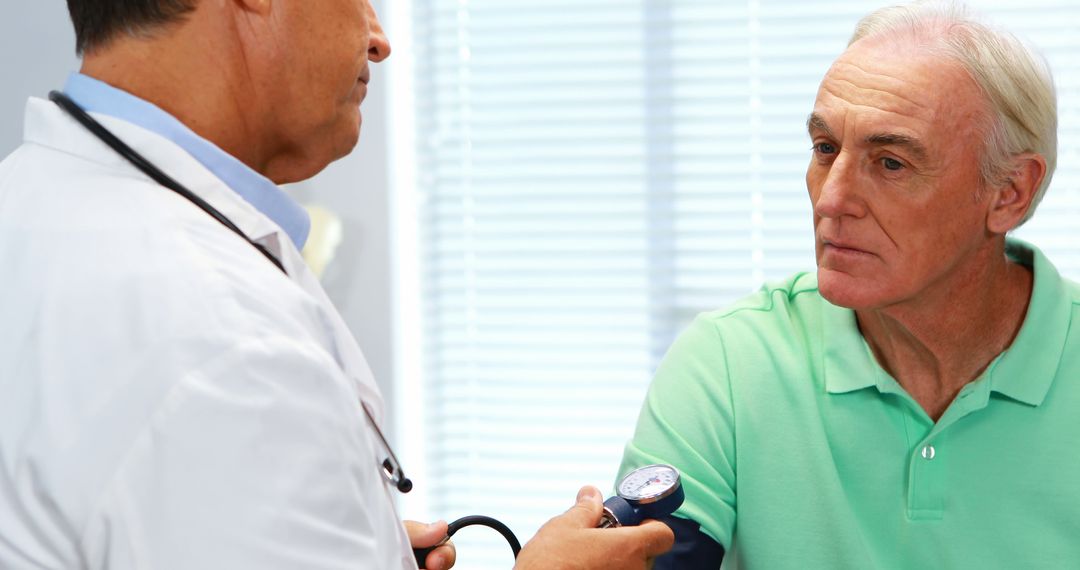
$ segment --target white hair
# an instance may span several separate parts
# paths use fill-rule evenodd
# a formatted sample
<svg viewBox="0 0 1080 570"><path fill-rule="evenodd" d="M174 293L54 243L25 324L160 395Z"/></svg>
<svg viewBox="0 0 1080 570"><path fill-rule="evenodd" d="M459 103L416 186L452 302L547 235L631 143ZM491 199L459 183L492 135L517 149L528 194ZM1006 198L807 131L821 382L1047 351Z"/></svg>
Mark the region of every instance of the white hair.
<svg viewBox="0 0 1080 570"><path fill-rule="evenodd" d="M929 40L929 46L962 66L985 95L990 109L989 123L985 128L980 170L985 184L998 185L1009 181L1015 170L1013 156L1022 153L1037 153L1044 157L1048 169L1020 225L1030 219L1046 191L1055 170L1057 154L1057 115L1056 94L1052 75L1045 60L1011 33L995 28L980 20L961 2L949 0L926 0L900 6L885 7L866 16L857 25L848 46L864 38L906 36L921 40Z"/></svg>

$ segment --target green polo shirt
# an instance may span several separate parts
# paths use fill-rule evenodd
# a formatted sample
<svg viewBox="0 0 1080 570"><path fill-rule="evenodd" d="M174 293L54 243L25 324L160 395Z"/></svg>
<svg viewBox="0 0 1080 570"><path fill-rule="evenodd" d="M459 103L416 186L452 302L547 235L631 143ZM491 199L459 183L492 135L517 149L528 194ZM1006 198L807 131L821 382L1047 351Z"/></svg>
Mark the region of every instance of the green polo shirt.
<svg viewBox="0 0 1080 570"><path fill-rule="evenodd" d="M677 515L694 520L728 551L723 568L780 569L1080 568L1080 336L1076 328L1080 286L1063 279L1039 250L1023 242L1008 240L1008 256L1034 270L1033 293L1025 320L1013 345L992 362L983 375L965 387L936 424L877 362L857 329L854 312L830 304L819 295L815 274L800 274L783 283L772 285L724 310L703 314L676 340L657 371L619 473L649 463L669 463L681 470L687 499Z"/></svg>

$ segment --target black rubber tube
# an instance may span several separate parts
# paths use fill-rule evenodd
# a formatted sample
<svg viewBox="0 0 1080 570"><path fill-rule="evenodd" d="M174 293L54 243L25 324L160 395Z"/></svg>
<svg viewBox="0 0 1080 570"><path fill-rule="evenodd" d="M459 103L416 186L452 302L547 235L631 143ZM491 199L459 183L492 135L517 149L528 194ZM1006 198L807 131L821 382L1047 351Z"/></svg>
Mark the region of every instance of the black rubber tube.
<svg viewBox="0 0 1080 570"><path fill-rule="evenodd" d="M501 534L510 545L515 560L521 549L521 545L515 534L503 523L491 517L475 515L460 518L448 524L447 538L452 537L457 531L469 526L486 526L495 530ZM424 569L427 555L441 544L432 547L413 549L419 569Z"/></svg>

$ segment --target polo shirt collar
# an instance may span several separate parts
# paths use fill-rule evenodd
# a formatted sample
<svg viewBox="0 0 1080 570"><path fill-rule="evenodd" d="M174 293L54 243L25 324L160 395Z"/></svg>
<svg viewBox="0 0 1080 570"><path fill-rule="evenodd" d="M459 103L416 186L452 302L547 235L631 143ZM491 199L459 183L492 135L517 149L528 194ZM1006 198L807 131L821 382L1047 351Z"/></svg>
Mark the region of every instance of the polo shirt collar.
<svg viewBox="0 0 1080 570"><path fill-rule="evenodd" d="M822 331L819 333L823 343L823 372L827 393L838 394L856 391L878 385L880 380L876 371L877 365L858 327L854 310L834 305L823 299Z"/></svg>
<svg viewBox="0 0 1080 570"><path fill-rule="evenodd" d="M1012 260L1032 268L1034 274L1032 294L1023 324L1012 344L991 366L988 372L991 391L1036 407L1043 402L1055 378L1071 322L1071 302L1065 290L1064 283L1056 269L1038 248L1020 240L1008 239L1005 252Z"/></svg>
<svg viewBox="0 0 1080 570"><path fill-rule="evenodd" d="M1063 281L1056 269L1038 248L1020 240L1007 237L1006 252L1010 259L1033 269L1034 276L1032 294L1023 325L1010 347L992 362L984 378L988 376L990 390L1017 401L1036 406L1042 403L1052 384L1064 347L1071 319L1071 303L1065 291ZM876 386L883 391L894 391L891 380L880 368L858 328L854 311L827 302L823 302L823 369L826 391L832 394L841 394Z"/></svg>

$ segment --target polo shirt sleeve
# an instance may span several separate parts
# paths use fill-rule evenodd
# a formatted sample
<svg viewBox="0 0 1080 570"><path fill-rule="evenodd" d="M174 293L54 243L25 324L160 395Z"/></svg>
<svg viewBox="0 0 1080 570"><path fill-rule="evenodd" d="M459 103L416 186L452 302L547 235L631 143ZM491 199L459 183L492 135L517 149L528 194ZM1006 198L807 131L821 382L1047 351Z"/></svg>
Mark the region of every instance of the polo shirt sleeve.
<svg viewBox="0 0 1080 570"><path fill-rule="evenodd" d="M734 410L724 347L718 330L710 316L702 315L673 344L658 368L639 418L633 439L627 445L619 474L625 473L634 468L653 463L668 463L680 470L686 497L684 504L675 514L700 524L702 532L716 541L726 550L730 549L736 520L736 462Z"/></svg>

